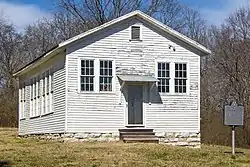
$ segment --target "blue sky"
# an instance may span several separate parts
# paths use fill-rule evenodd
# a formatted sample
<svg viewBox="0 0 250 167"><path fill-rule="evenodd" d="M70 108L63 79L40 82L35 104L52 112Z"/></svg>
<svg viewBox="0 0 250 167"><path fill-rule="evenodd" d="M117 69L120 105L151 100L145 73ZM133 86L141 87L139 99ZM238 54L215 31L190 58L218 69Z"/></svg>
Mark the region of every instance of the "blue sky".
<svg viewBox="0 0 250 167"><path fill-rule="evenodd" d="M0 15L3 15L9 19L15 25L17 29L22 29L29 24L30 24L42 17L49 17L51 11L54 7L54 0L0 0ZM250 0L179 0L181 3L186 4L191 7L197 10L201 13L203 18L212 24L220 25L227 16L238 8L244 5L248 5L250 2Z"/></svg>

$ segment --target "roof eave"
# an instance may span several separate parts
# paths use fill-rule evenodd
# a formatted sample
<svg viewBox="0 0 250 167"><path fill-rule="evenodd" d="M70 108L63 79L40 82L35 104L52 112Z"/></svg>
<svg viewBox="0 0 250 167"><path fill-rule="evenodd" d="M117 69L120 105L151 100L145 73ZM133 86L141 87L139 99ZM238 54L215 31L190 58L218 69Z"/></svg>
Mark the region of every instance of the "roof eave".
<svg viewBox="0 0 250 167"><path fill-rule="evenodd" d="M52 48L48 51L46 52L41 56L37 58L22 68L18 70L18 71L13 74L13 77L17 77L23 74L24 73L29 71L34 68L38 66L42 63L46 61L51 58L51 56L55 55L59 50L60 53L61 49L58 44L57 46L56 44L56 46Z"/></svg>

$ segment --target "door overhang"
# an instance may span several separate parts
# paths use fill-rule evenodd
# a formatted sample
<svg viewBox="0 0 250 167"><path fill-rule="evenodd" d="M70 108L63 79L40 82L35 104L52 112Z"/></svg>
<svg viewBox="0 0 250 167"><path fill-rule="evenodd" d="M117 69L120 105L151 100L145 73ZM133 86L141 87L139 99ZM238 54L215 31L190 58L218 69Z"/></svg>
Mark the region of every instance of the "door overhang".
<svg viewBox="0 0 250 167"><path fill-rule="evenodd" d="M120 89L120 91L122 91L126 83L127 84L131 84L135 83L144 84L149 84L149 94L148 98L149 104L151 104L151 100L150 93L151 92L153 87L155 86L157 82L158 82L160 81L156 78L152 76L146 75L138 75L132 74L129 74L125 75L117 75L118 78L122 81Z"/></svg>

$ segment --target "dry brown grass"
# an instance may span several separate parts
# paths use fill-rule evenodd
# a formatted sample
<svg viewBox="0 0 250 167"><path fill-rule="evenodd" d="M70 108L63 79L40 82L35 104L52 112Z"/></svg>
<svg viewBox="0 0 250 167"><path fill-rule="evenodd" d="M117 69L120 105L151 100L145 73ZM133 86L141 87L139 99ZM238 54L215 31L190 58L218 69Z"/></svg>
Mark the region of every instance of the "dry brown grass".
<svg viewBox="0 0 250 167"><path fill-rule="evenodd" d="M33 139L18 138L16 129L8 129L0 129L0 159L4 160L8 160L12 162L13 166L70 166L86 166L90 167L109 166L141 167L148 166L184 167L197 166L250 166L250 150L244 149L240 149L236 151L242 151L245 153L237 155L235 159L231 158L231 154L225 154L224 151L230 151L230 147L212 146L202 145L202 149L179 148L155 144L135 144L113 143L64 143L41 141Z"/></svg>

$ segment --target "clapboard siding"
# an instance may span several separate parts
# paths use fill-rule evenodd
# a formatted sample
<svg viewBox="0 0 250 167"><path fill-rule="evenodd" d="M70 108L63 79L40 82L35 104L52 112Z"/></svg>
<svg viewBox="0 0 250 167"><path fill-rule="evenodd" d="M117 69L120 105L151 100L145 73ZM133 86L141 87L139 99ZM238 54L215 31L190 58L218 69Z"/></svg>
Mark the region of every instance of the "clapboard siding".
<svg viewBox="0 0 250 167"><path fill-rule="evenodd" d="M145 115L145 127L152 128L156 131L181 132L199 132L199 102L199 82L200 68L199 70L200 57L196 54L186 48L186 46L180 45L178 41L175 41L168 36L163 34L149 25L145 22L134 18L122 22L91 36L87 37L83 41L73 44L67 48L68 92L68 98L67 103L68 107L67 116L67 132L117 132L118 128L125 128L125 96L120 97L120 84L116 76L115 93L80 93L78 89L78 64L79 58L96 58L115 59L116 74L132 74L155 75L155 60L158 59L187 61L189 64L189 76L188 80L190 87L188 95L176 95L160 94L161 102L153 98L151 106L146 99L144 103ZM142 28L142 42L129 41L130 26L136 24L140 24ZM154 88L149 97L158 96ZM169 49L169 45L175 46L176 52ZM145 97L147 98L147 94L145 91ZM147 86L146 90L150 89Z"/></svg>
<svg viewBox="0 0 250 167"><path fill-rule="evenodd" d="M19 126L19 134L21 135L28 134L51 133L61 133L65 131L65 103L66 105L65 94L66 90L65 85L65 81L66 77L65 72L65 53L60 53L62 54L57 55L52 59L49 60L30 72L26 73L25 75L20 77L20 81L24 81L22 80L28 81L28 85L26 91L26 98L27 104L26 102L25 118L27 119L21 120L20 119ZM41 116L37 118L30 118L30 78L33 76L37 76L35 75L40 74L53 66L55 71L54 76L54 111L52 114Z"/></svg>

